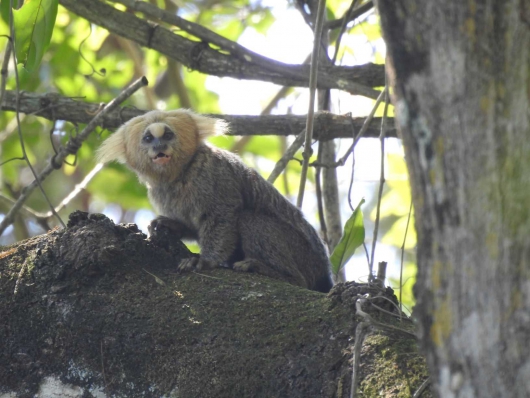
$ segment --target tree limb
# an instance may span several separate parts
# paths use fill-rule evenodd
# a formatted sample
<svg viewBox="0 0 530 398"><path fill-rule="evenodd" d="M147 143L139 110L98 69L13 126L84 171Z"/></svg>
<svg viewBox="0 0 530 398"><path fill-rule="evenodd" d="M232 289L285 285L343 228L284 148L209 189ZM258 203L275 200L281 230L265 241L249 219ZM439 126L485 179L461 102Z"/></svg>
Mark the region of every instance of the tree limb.
<svg viewBox="0 0 530 398"><path fill-rule="evenodd" d="M142 46L153 49L180 62L187 67L207 74L219 76L228 76L240 79L251 79L271 82L284 86L297 86L308 87L309 65L290 65L271 60L266 65L253 58L251 63L245 59L225 54L209 46L208 41L198 42L187 39L159 25L148 22L132 14L120 11L100 1L84 0L60 0L60 4L72 12L108 30L113 33L131 40ZM341 89L351 93L375 99L378 95L378 91L370 87L384 86L384 65L365 64L367 65L346 67L324 66L319 69L318 79L319 83L318 88ZM275 64L274 71L267 68L271 63Z"/></svg>
<svg viewBox="0 0 530 398"><path fill-rule="evenodd" d="M20 113L36 115L51 120L64 120L69 122L86 124L92 120L94 113L100 109L100 104L91 103L80 101L54 93L43 94L20 92ZM209 115L218 118L223 119L230 123L230 130L226 135L240 136L263 135L288 136L297 134L305 128L306 117L302 115L269 115L257 116L235 115ZM352 129L359 132L366 118L362 117L355 118L345 115L337 115L324 112L315 114L315 130L313 139L325 141L336 138L352 138ZM147 111L129 107L117 107L116 109L103 115L98 122L102 128L114 129L134 117L144 114ZM16 97L14 91L6 90L4 101L0 109L4 111L15 111ZM373 118L371 122L364 133L363 137L378 138L380 131L378 126L381 122L381 118ZM393 118L387 118L387 137L397 137Z"/></svg>

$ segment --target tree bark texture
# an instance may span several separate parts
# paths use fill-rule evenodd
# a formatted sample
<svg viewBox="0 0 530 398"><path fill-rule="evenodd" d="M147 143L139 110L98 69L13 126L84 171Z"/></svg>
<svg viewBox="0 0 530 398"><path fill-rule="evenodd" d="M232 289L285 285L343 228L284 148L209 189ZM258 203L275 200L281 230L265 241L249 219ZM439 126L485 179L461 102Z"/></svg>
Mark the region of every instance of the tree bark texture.
<svg viewBox="0 0 530 398"><path fill-rule="evenodd" d="M102 215L73 212L66 229L57 229L4 249L0 256L0 397L90 397L201 397L349 397L352 373L351 362L357 320L355 315L357 298L372 296L364 310L374 319L411 331L414 325L380 311L394 311L396 301L392 290L354 283L336 285L328 296L258 275L221 269L182 274L175 272L178 260L190 255L181 242L165 235L147 239L134 224L116 225ZM427 376L424 361L417 353L415 340L393 332L379 332L370 326L371 332L362 345L359 391L366 397L391 396L409 398Z"/></svg>
<svg viewBox="0 0 530 398"><path fill-rule="evenodd" d="M441 397L530 397L530 138L530 0L464 1L377 0L382 26L395 79L396 115L403 137L411 180L418 235L418 276L415 288L421 340L426 351L436 390Z"/></svg>

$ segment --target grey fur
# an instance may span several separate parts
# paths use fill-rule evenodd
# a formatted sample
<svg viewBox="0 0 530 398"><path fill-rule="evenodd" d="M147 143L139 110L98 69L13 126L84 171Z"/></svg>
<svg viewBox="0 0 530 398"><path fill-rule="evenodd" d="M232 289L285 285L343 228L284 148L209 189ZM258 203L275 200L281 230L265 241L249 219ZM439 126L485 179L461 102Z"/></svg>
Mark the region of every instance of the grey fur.
<svg viewBox="0 0 530 398"><path fill-rule="evenodd" d="M152 165L141 163L143 167L133 167L137 162L126 161L147 185L150 200L161 216L153 224L161 223L170 226L181 238L196 239L201 247L200 260L191 259L180 264L180 270L227 265L241 271L253 271L285 280L293 284L314 290L326 292L331 288L330 264L326 248L318 235L299 210L286 199L254 170L244 165L236 155L203 142L199 138L193 154L187 154L185 163L180 162L178 174L163 171L165 166ZM182 134L197 134L197 132L176 131L176 141L168 145L173 148L173 154L179 153L177 147ZM134 156L139 157L142 151L135 149ZM123 132L127 134L126 124ZM128 146L136 146L134 142ZM161 170L158 174L153 170Z"/></svg>

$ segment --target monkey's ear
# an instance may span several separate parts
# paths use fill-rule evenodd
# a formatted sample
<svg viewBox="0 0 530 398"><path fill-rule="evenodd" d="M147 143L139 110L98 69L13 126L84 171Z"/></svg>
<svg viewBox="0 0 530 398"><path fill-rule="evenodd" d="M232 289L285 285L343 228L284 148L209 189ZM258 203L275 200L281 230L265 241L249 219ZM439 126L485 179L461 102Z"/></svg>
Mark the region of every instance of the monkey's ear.
<svg viewBox="0 0 530 398"><path fill-rule="evenodd" d="M197 129L200 139L204 139L210 136L222 135L227 133L229 129L229 125L226 121L192 113L189 113L192 118L197 125Z"/></svg>
<svg viewBox="0 0 530 398"><path fill-rule="evenodd" d="M125 136L125 126L123 126L119 129L107 139L103 142L96 152L96 157L97 161L101 163L105 163L116 160L121 163L126 163L126 159Z"/></svg>

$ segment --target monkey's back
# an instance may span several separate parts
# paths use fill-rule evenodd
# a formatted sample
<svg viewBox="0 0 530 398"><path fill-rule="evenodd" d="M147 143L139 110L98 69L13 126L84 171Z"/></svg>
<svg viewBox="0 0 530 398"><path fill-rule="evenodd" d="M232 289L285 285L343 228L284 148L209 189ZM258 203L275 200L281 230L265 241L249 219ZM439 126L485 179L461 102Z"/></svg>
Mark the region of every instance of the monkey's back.
<svg viewBox="0 0 530 398"><path fill-rule="evenodd" d="M177 219L186 224L189 228L199 230L201 221L209 217L224 217L231 218L239 237L236 251L242 251L245 258L259 261L291 283L314 290L328 292L332 286L330 275L330 263L325 246L313 227L307 222L298 208L293 205L255 171L243 164L239 157L227 151L206 144L202 144L180 178L168 187L150 189L150 197L155 205L163 215Z"/></svg>

